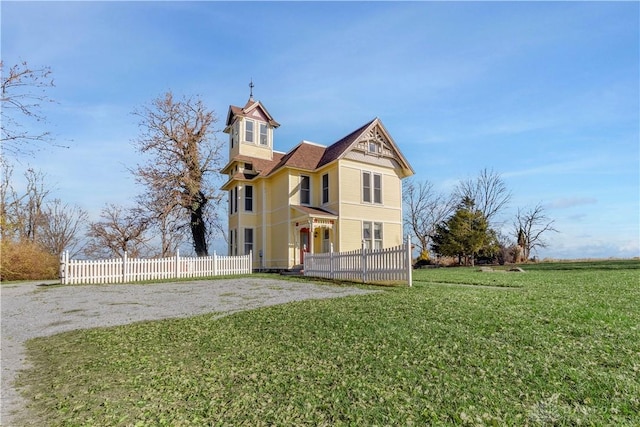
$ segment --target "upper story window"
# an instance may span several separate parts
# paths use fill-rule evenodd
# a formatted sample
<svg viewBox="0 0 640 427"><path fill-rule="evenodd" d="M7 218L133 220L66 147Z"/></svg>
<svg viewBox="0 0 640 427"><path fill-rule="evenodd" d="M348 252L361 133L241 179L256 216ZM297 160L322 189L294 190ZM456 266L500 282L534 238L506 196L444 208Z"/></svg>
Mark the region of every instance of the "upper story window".
<svg viewBox="0 0 640 427"><path fill-rule="evenodd" d="M268 127L266 123L260 123L259 126L260 135L259 137L259 141L261 145L268 145Z"/></svg>
<svg viewBox="0 0 640 427"><path fill-rule="evenodd" d="M376 203L381 204L382 202L382 192L381 188L382 182L382 176L379 174L373 174L373 202Z"/></svg>
<svg viewBox="0 0 640 427"><path fill-rule="evenodd" d="M238 123L237 121L233 123L232 128L230 135L230 143L232 149L238 142L239 131L238 130Z"/></svg>
<svg viewBox="0 0 640 427"><path fill-rule="evenodd" d="M245 211L249 212L253 211L253 186L249 185L244 186L245 200Z"/></svg>
<svg viewBox="0 0 640 427"><path fill-rule="evenodd" d="M325 204L329 202L329 175L325 173L322 177L322 204Z"/></svg>
<svg viewBox="0 0 640 427"><path fill-rule="evenodd" d="M362 198L363 202L367 203L371 203L382 204L382 176L383 175L366 171L362 171Z"/></svg>
<svg viewBox="0 0 640 427"><path fill-rule="evenodd" d="M368 151L371 153L380 153L380 145L379 143L374 141L370 141L368 145Z"/></svg>
<svg viewBox="0 0 640 427"><path fill-rule="evenodd" d="M371 173L369 172L363 172L362 175L362 200L365 202L370 203L371 201Z"/></svg>
<svg viewBox="0 0 640 427"><path fill-rule="evenodd" d="M230 190L230 207L231 213L236 213L237 211L237 194L238 194L237 190L238 190L237 186Z"/></svg>
<svg viewBox="0 0 640 427"><path fill-rule="evenodd" d="M246 119L248 120L245 120L245 141L250 142L254 142L254 122L251 120Z"/></svg>
<svg viewBox="0 0 640 427"><path fill-rule="evenodd" d="M311 201L310 192L310 177L308 176L301 176L300 185L300 203L305 205L309 205Z"/></svg>

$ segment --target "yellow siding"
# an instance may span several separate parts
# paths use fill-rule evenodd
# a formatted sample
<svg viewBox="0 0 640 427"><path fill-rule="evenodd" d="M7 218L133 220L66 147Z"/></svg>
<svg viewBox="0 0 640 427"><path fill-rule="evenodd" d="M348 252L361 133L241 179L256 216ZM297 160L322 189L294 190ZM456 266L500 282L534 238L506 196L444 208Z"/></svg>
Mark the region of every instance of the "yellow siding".
<svg viewBox="0 0 640 427"><path fill-rule="evenodd" d="M257 145L250 143L239 143L239 153L243 155L259 158L268 159L272 159L272 151L270 147Z"/></svg>
<svg viewBox="0 0 640 427"><path fill-rule="evenodd" d="M384 247L392 247L400 245L404 242L403 235L403 231L402 224L392 223L385 223L383 233Z"/></svg>
<svg viewBox="0 0 640 427"><path fill-rule="evenodd" d="M361 204L361 169L357 169L352 167L341 167L340 172L340 205L349 204Z"/></svg>
<svg viewBox="0 0 640 427"><path fill-rule="evenodd" d="M360 220L354 219L341 219L339 222L338 230L340 237L338 248L335 248L336 251L342 251L340 252L355 250L361 248L362 238L362 231L361 233L362 224Z"/></svg>
<svg viewBox="0 0 640 427"><path fill-rule="evenodd" d="M390 207L401 208L402 206L401 193L402 195L401 179L397 175L388 173L383 175L382 189L383 193L383 202L386 207Z"/></svg>
<svg viewBox="0 0 640 427"><path fill-rule="evenodd" d="M357 249L361 247L363 221L383 223L383 247L392 247L402 243L402 215L401 180L393 170L370 164L363 164L349 160L342 160L340 171L340 192L341 196L339 214L340 212L340 243L341 251ZM382 174L382 204L366 203L362 202L362 171Z"/></svg>
<svg viewBox="0 0 640 427"><path fill-rule="evenodd" d="M238 249L241 254L244 249L244 228L254 228L254 266L266 268L289 268L300 262L300 226L296 228L296 221L307 221L309 217L290 207L300 204L300 176L305 175L311 178L311 206L320 207L338 215L338 220L329 235L336 251L348 251L361 248L363 222L383 222L383 248L400 245L403 241L402 214L402 183L397 171L386 166L360 162L352 159L342 159L316 172L284 169L267 178L258 178L253 181L253 212L244 212L244 191L238 191L238 214L229 215L229 228L238 230ZM362 199L362 171L382 174L382 204L364 203ZM270 148L240 142L240 153L251 156L265 158ZM317 228L317 234L312 236L313 252L321 252L326 249L323 238L323 228ZM322 205L322 177L325 173L329 175L329 202ZM239 188L247 183L238 183ZM258 256L262 249L263 257Z"/></svg>
<svg viewBox="0 0 640 427"><path fill-rule="evenodd" d="M266 188L266 203L267 211L264 216L268 225L266 231L266 248L268 263L265 267L274 268L289 268L288 261L289 221L289 207L288 203L289 185L289 176L285 173L279 173L263 182Z"/></svg>

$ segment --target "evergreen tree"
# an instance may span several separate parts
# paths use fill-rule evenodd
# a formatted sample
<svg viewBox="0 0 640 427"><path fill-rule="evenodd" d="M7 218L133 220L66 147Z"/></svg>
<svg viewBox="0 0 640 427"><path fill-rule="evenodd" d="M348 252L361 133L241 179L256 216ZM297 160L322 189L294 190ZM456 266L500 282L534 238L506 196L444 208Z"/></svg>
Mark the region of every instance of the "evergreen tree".
<svg viewBox="0 0 640 427"><path fill-rule="evenodd" d="M436 232L433 238L432 250L439 255L457 257L459 264L463 263L474 266L476 256L480 254L484 256L494 253L497 246L497 241L495 232L489 228L488 222L483 212L476 208L473 199L465 196L453 215L436 226Z"/></svg>

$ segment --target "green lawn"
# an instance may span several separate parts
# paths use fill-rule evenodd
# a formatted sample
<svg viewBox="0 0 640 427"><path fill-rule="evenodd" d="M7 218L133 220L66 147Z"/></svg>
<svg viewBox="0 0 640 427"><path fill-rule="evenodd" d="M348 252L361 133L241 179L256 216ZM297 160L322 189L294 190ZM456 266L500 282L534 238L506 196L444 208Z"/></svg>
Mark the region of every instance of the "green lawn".
<svg viewBox="0 0 640 427"><path fill-rule="evenodd" d="M34 366L19 378L28 386L33 425L181 425L360 425L640 425L640 262L525 265L526 273L495 272L481 273L474 269L428 269L415 271L413 288L392 288L376 294L329 300L300 302L240 313L217 319L213 315L67 333L28 342L28 355Z"/></svg>

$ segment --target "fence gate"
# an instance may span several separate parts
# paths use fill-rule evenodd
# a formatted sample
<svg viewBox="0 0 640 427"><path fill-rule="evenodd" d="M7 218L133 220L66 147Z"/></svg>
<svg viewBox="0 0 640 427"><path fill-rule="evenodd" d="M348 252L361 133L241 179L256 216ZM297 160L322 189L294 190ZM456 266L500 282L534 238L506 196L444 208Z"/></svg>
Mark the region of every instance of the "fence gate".
<svg viewBox="0 0 640 427"><path fill-rule="evenodd" d="M347 252L333 252L332 248L328 253L310 254L305 254L304 263L304 276L317 277L339 280L355 281L365 283L407 283L411 288L412 284L412 246L410 236L406 240L402 245L392 248L377 250L367 249L363 241L361 249Z"/></svg>

